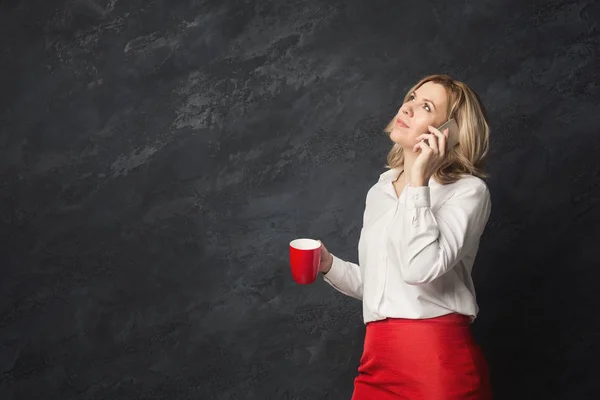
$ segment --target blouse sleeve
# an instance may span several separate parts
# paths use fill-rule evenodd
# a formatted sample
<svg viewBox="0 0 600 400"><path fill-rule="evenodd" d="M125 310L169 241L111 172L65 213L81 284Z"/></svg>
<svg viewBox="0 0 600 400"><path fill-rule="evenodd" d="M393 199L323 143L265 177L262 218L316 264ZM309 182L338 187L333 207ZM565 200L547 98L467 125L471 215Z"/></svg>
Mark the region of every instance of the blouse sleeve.
<svg viewBox="0 0 600 400"><path fill-rule="evenodd" d="M362 301L363 293L363 284L361 272L359 265L346 261L344 261L332 254L333 258L333 263L330 270L324 275L324 280L341 293Z"/></svg>
<svg viewBox="0 0 600 400"><path fill-rule="evenodd" d="M491 211L491 202L488 187L480 180L476 180L477 184L464 184L434 213L431 208L429 187L408 187L406 192L405 217L402 226L402 236L406 241L405 254L403 254L402 271L405 282L409 284L416 285L428 283L443 275L453 268L473 246L477 244L483 232Z"/></svg>

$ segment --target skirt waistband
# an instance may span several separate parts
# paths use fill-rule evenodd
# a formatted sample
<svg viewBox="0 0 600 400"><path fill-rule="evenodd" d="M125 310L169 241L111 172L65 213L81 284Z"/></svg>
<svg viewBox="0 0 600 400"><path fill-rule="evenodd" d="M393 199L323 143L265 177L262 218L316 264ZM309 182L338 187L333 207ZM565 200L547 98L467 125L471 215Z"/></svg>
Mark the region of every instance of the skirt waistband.
<svg viewBox="0 0 600 400"><path fill-rule="evenodd" d="M399 318L386 318L386 319L369 322L365 325L370 326L388 325L411 324L445 324L470 326L471 318L466 315L455 313L448 314L436 317L419 319Z"/></svg>

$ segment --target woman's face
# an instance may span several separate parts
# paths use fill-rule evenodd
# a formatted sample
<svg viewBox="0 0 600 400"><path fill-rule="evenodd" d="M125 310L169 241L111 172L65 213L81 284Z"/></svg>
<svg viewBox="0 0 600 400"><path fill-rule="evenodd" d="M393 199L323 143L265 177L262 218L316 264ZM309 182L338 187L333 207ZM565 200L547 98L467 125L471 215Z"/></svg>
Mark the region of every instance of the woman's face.
<svg viewBox="0 0 600 400"><path fill-rule="evenodd" d="M437 127L446 122L447 109L448 105L446 89L442 85L431 82L426 82L414 92L409 95L408 99L400 108L396 116L392 131L390 135L391 140L406 149L412 149L417 142L416 138L423 133L430 133L427 126L431 125Z"/></svg>

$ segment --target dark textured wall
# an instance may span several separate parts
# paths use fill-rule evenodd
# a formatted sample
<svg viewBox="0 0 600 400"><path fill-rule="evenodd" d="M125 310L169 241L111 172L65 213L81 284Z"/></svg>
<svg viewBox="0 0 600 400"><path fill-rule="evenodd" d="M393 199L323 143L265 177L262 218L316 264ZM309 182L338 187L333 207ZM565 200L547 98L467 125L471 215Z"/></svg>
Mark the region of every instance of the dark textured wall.
<svg viewBox="0 0 600 400"><path fill-rule="evenodd" d="M0 284L0 399L349 399L365 336L359 302L338 293L322 281L303 287L293 283L288 268L288 241L301 236L320 238L336 255L355 262L365 193L381 174L390 142L381 132L411 84L429 73L447 73L473 86L488 107L493 131L488 182L494 207L474 271L481 311L473 330L488 358L497 399L592 399L600 388L595 365L600 354L599 227L600 120L598 70L600 4L596 1L350 1L332 0L278 1L4 0L0 2L0 200L2 253Z"/></svg>

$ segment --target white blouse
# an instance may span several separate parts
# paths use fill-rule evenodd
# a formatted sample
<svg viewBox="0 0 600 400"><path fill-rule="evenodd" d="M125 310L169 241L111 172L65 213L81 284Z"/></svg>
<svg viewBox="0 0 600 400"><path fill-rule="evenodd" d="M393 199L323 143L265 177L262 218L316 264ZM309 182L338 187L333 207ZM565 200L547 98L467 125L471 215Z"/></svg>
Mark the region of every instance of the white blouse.
<svg viewBox="0 0 600 400"><path fill-rule="evenodd" d="M471 273L478 249L480 240L491 211L490 193L484 181L476 177L468 175L454 183L445 185L439 184L432 177L427 186L419 187L407 186L398 198L393 185L401 170L392 168L381 175L378 182L368 191L358 249L359 265L339 259L334 254L332 268L324 275L324 280L342 293L362 301L364 323L387 318L401 318L416 319L431 318L454 312L470 316L472 321L477 317L478 309Z"/></svg>

